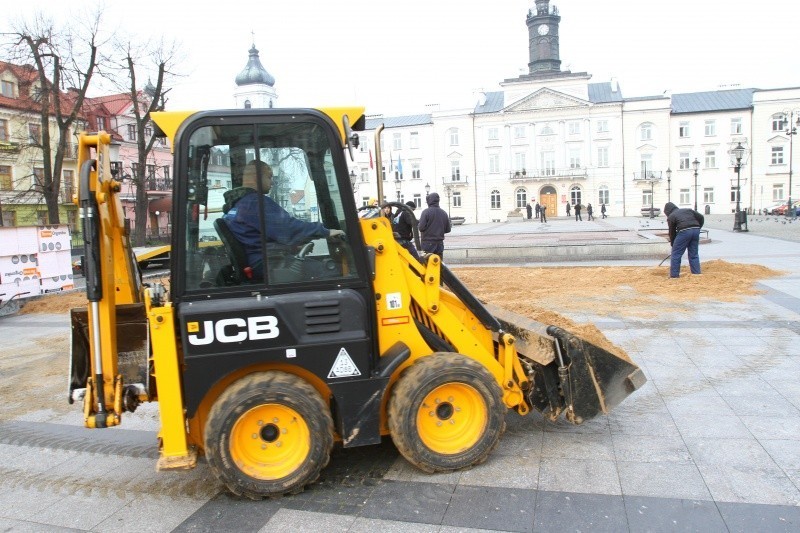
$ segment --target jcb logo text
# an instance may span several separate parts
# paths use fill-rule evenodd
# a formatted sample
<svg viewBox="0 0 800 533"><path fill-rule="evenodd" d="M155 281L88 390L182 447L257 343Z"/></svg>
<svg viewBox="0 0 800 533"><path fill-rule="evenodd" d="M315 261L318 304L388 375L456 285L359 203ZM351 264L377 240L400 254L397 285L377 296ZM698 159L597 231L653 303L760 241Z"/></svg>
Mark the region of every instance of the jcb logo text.
<svg viewBox="0 0 800 533"><path fill-rule="evenodd" d="M199 328L197 322L189 322L187 326L189 342L194 345L208 345L215 341L223 343L233 343L248 340L261 340L275 338L280 334L277 325L277 318L273 316L255 316L257 317L221 319L216 322L209 320L203 322L203 330L204 336L200 337L196 334Z"/></svg>

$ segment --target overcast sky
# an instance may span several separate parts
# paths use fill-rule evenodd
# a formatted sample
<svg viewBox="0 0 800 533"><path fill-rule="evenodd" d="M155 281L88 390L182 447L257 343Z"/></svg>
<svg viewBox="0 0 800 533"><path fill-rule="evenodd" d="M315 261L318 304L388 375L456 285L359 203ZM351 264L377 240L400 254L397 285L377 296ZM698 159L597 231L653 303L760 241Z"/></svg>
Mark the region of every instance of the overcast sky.
<svg viewBox="0 0 800 533"><path fill-rule="evenodd" d="M108 28L122 28L144 39L164 35L181 42L186 60L179 68L185 75L170 92L169 109L207 109L233 106L234 77L246 66L250 46L254 40L266 69L275 77L280 106L365 105L368 113L409 114L423 112L427 104L440 104L442 109L472 105L475 90L498 90L500 81L528 72L528 32L524 19L534 0L501 0L478 2L470 0L340 0L228 0L224 2L198 2L160 0L110 1L104 12ZM560 12L560 53L563 70L591 73L593 83L617 79L625 97L718 89L721 85L766 88L800 86L800 0L776 0L763 4L749 0L553 0ZM10 18L43 9L61 23L97 3L85 0L35 0L2 7Z"/></svg>

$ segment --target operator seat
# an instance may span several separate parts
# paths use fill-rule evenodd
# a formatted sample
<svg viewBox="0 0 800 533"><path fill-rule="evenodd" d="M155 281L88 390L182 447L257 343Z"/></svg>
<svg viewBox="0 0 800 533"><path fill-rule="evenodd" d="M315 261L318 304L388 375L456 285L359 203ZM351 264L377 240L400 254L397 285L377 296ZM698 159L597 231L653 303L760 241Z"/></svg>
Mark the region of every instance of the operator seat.
<svg viewBox="0 0 800 533"><path fill-rule="evenodd" d="M231 231L226 221L222 218L218 218L212 223L222 242L230 261L230 271L224 272L225 268L222 273L224 284L228 285L246 283L250 282L253 278L253 270L249 263L247 256L242 245Z"/></svg>

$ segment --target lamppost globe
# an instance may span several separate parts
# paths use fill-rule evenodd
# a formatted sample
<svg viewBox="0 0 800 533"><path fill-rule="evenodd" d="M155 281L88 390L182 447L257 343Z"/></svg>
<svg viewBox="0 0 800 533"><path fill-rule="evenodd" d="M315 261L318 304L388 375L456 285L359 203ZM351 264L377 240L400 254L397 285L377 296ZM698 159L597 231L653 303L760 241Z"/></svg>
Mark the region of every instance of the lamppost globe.
<svg viewBox="0 0 800 533"><path fill-rule="evenodd" d="M426 196L426 200L430 193L431 187L427 182L425 186L424 188Z"/></svg>

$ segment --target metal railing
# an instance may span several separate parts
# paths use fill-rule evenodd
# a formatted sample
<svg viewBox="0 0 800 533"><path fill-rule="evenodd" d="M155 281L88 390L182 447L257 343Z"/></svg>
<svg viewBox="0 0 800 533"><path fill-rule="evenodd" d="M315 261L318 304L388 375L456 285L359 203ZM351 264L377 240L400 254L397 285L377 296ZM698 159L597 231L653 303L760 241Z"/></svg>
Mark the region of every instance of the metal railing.
<svg viewBox="0 0 800 533"><path fill-rule="evenodd" d="M172 179L166 179L160 178L152 179L154 178L149 178L145 180L146 187L148 191L172 191L173 183Z"/></svg>
<svg viewBox="0 0 800 533"><path fill-rule="evenodd" d="M633 172L634 177L634 181L651 181L658 180L662 179L662 171L645 171L641 172Z"/></svg>

